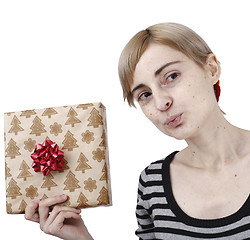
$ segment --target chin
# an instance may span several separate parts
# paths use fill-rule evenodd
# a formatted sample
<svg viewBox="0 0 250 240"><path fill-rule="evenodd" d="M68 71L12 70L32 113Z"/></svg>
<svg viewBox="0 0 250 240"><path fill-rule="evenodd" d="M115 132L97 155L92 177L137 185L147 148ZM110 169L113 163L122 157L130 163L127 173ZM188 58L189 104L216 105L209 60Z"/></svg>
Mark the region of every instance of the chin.
<svg viewBox="0 0 250 240"><path fill-rule="evenodd" d="M190 131L187 129L182 125L182 124L174 128L170 129L160 129L162 132L170 137L174 138L178 140L183 140L188 139L191 135Z"/></svg>

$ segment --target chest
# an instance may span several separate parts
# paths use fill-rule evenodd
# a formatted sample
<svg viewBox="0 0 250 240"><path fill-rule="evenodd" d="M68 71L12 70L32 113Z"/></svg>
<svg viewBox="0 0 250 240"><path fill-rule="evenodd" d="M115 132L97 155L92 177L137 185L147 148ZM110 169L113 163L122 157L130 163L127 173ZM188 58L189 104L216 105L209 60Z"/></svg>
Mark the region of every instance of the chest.
<svg viewBox="0 0 250 240"><path fill-rule="evenodd" d="M214 173L201 171L197 171L178 167L172 167L170 172L171 174L171 181L172 189L175 200L180 208L189 216L200 219L213 219L225 217L231 215L240 209L247 199L250 193L250 178L249 169L244 169L240 171L235 169L231 169L222 173Z"/></svg>

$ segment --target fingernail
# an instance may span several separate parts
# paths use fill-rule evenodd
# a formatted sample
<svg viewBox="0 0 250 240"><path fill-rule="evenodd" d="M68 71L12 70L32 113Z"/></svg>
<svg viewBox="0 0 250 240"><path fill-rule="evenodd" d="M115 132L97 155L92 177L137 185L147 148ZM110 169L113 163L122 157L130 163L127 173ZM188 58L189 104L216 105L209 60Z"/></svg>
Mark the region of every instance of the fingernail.
<svg viewBox="0 0 250 240"><path fill-rule="evenodd" d="M67 195L63 194L62 196L61 194L61 198L66 200L68 198Z"/></svg>
<svg viewBox="0 0 250 240"><path fill-rule="evenodd" d="M38 204L40 201L40 199L37 199L33 200L33 203Z"/></svg>
<svg viewBox="0 0 250 240"><path fill-rule="evenodd" d="M76 209L77 213L81 213L81 209L77 209L77 211Z"/></svg>

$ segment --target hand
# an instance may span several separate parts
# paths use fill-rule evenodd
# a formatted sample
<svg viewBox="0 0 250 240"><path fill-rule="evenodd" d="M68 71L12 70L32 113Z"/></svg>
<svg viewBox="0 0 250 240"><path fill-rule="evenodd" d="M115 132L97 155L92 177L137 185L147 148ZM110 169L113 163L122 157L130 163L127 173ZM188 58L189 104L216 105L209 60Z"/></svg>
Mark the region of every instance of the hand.
<svg viewBox="0 0 250 240"><path fill-rule="evenodd" d="M48 198L44 200L35 200L28 204L25 210L25 218L28 220L40 223L40 227L42 231L48 234L67 240L93 240L82 220L80 214L81 210L75 208L63 206L55 205L64 202L68 199L66 195L60 195L54 197ZM54 206L52 211L50 213L50 207Z"/></svg>

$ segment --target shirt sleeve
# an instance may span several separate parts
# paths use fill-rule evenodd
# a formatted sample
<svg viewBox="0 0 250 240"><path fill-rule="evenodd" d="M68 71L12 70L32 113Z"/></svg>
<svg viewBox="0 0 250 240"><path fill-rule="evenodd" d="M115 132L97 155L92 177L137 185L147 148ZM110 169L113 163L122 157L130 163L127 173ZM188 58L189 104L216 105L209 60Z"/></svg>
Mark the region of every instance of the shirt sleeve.
<svg viewBox="0 0 250 240"><path fill-rule="evenodd" d="M141 174L140 176L138 188L138 194L136 211L136 215L138 224L138 228L135 233L139 238L140 240L144 240L155 239L154 230L154 224L151 215L147 200L147 194L145 194L147 186L146 175L145 169Z"/></svg>

